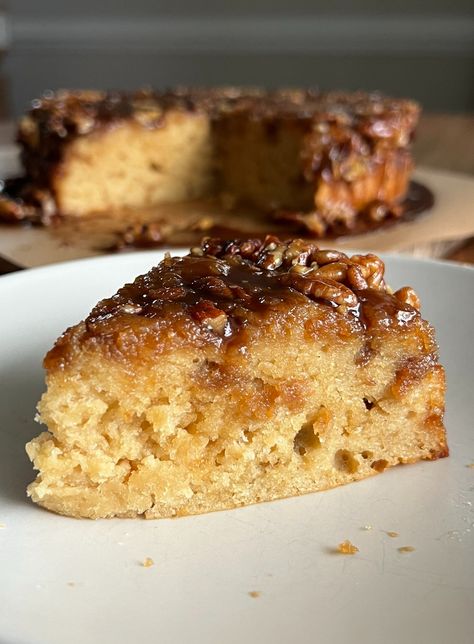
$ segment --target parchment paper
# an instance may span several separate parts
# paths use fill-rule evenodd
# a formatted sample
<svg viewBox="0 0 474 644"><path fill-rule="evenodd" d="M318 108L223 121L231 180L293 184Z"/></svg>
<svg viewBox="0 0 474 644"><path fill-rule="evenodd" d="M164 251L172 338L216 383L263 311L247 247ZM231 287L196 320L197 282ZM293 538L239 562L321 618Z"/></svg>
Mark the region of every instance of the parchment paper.
<svg viewBox="0 0 474 644"><path fill-rule="evenodd" d="M474 235L474 177L425 168L419 168L413 177L431 189L435 196L435 207L410 222L396 224L386 229L362 235L328 240L319 240L319 246L377 252L398 252L438 257L461 241ZM66 237L53 230L42 228L27 228L2 225L0 229L0 255L19 266L27 268L104 254L104 245L84 234ZM212 215L207 206L202 209L202 215Z"/></svg>

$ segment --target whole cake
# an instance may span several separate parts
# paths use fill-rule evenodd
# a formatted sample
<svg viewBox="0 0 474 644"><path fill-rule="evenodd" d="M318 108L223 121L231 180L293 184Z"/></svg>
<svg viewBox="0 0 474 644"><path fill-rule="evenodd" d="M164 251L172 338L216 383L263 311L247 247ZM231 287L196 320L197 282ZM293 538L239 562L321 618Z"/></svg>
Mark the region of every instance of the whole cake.
<svg viewBox="0 0 474 644"><path fill-rule="evenodd" d="M413 166L410 145L419 114L419 106L412 101L387 98L375 93L320 93L307 90L265 91L228 88L212 90L178 90L171 92L106 93L94 91L61 91L36 100L31 111L21 120L18 133L25 173L24 183L16 201L2 199L0 207L4 217L19 218L40 213L43 220L56 213L77 217L96 212L114 213L117 209L145 207L223 194L226 203L244 204L284 218L297 219L311 232L320 234L337 221L349 229L359 214L378 221L394 213L405 196Z"/></svg>
<svg viewBox="0 0 474 644"><path fill-rule="evenodd" d="M445 385L443 368L439 363L433 329L420 317L418 297L407 286L393 293L385 286L383 261L373 255L348 255L299 240L283 243L271 236L264 240L228 241L208 239L184 257L166 257L159 265L96 306L86 320L67 330L45 358L47 390L38 406L40 419L49 428L26 446L39 474L27 491L34 501L55 512L76 517L168 517L223 509L317 491L365 478L397 464L440 458L448 454L443 419Z"/></svg>

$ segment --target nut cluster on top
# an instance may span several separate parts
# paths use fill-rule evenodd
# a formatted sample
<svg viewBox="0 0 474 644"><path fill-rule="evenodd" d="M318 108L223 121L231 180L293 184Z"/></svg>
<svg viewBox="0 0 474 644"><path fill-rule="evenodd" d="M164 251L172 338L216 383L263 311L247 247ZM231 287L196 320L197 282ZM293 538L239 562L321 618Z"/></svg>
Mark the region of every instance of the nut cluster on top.
<svg viewBox="0 0 474 644"><path fill-rule="evenodd" d="M283 242L276 237L269 235L263 241L259 239L225 241L211 238L204 239L201 246L191 250L191 255L197 256L204 255L221 258L239 256L256 267L281 274L282 283L312 298L328 301L336 305L356 306L358 302L357 291L368 289L376 289L387 293L391 292L384 280L384 262L374 254L349 256L338 250L323 250L313 243L300 239ZM393 294L400 303L409 305L418 310L420 306L419 298L411 287L403 287Z"/></svg>

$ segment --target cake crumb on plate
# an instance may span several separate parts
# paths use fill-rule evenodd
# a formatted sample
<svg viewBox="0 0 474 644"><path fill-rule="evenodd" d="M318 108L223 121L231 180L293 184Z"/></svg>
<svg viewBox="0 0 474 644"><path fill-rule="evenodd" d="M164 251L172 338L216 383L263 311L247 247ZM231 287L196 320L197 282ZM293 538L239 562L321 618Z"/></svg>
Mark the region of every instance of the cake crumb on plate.
<svg viewBox="0 0 474 644"><path fill-rule="evenodd" d="M349 555L353 555L359 551L358 547L357 547L348 540L344 541L338 545L337 550L340 554Z"/></svg>
<svg viewBox="0 0 474 644"><path fill-rule="evenodd" d="M153 566L154 564L154 560L149 557L147 557L143 560L142 565L143 567L148 568Z"/></svg>

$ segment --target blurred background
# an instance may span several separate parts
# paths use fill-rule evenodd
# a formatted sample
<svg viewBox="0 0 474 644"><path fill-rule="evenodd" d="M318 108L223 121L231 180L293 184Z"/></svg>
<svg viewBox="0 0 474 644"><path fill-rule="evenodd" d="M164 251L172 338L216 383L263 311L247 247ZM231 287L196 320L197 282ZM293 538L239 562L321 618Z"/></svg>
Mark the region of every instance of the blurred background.
<svg viewBox="0 0 474 644"><path fill-rule="evenodd" d="M413 152L418 168L430 170L424 181L436 187L436 199L453 205L454 195L462 194L462 205L456 208L457 220L463 220L466 240L461 249L462 256L450 257L474 262L474 214L468 188L448 188L456 181L472 182L466 175L474 175L474 0L270 0L0 0L0 167L9 167L9 174L21 173L15 137L15 120L28 109L32 100L47 90L62 88L134 89L149 86L159 89L176 86L256 85L269 88L290 86L348 90L379 90L393 96L414 98L422 104L424 113L417 129ZM429 254L444 256L453 251L452 238L458 246L449 216L446 221L447 247L428 249ZM433 170L451 175L433 175ZM455 177L452 173L462 173L464 178Z"/></svg>
<svg viewBox="0 0 474 644"><path fill-rule="evenodd" d="M63 87L134 88L142 86L249 84L268 86L318 86L323 89L379 89L392 95L415 97L430 111L468 113L474 109L473 55L474 51L474 2L470 0L396 0L384 3L378 0L232 0L225 2L221 0L101 0L12 0L1 3L0 44L3 51L1 67L1 117L17 116L27 108L30 100L45 90Z"/></svg>

